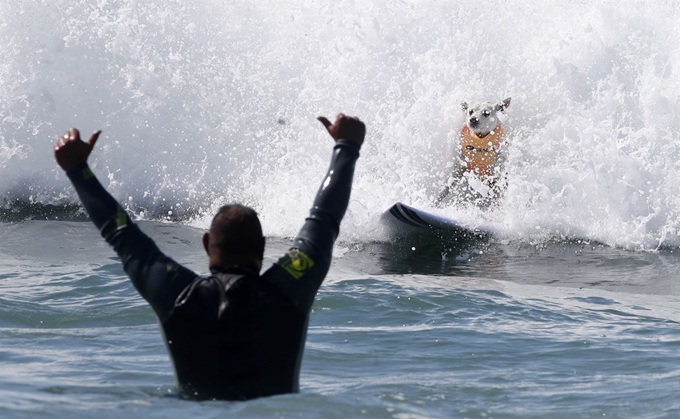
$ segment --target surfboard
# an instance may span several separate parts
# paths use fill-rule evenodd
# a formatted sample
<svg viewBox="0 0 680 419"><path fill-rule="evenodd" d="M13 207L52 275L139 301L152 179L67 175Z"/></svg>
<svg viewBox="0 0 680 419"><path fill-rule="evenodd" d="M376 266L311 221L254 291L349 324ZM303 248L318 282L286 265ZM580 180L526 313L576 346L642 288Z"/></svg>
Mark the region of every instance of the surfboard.
<svg viewBox="0 0 680 419"><path fill-rule="evenodd" d="M445 217L424 211L399 202L397 202L382 214L381 219L391 232L397 235L404 235L421 234L431 232L444 234L456 237L462 239L478 239L487 237L495 233L495 228L484 224L474 225L470 225L462 223L452 218Z"/></svg>

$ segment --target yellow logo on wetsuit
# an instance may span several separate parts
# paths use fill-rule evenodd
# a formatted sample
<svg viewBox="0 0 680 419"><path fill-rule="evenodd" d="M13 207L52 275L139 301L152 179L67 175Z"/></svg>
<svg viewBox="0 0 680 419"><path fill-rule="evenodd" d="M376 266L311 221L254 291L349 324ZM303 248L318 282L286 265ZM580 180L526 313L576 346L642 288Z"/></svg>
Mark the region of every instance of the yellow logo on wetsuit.
<svg viewBox="0 0 680 419"><path fill-rule="evenodd" d="M296 248L291 248L277 263L290 274L293 278L297 279L301 278L304 274L314 266L314 262L308 255Z"/></svg>

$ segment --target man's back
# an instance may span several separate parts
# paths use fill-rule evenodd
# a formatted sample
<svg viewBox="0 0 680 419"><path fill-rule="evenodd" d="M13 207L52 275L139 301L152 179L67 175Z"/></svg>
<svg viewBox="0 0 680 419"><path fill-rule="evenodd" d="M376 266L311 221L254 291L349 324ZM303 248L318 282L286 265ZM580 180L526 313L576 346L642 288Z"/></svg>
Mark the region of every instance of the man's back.
<svg viewBox="0 0 680 419"><path fill-rule="evenodd" d="M273 267L262 277L245 275L241 273L215 273L208 279L197 278L178 298L175 308L163 325L167 343L173 360L182 396L198 399L220 399L237 400L298 391L299 368L304 345L308 315L297 308L278 289L264 278L277 269Z"/></svg>

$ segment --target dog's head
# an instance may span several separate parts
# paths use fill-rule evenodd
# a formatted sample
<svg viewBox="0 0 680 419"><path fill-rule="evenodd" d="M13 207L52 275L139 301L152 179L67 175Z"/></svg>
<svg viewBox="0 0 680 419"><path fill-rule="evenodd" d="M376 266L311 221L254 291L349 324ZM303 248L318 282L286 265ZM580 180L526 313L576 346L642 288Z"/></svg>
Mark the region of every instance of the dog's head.
<svg viewBox="0 0 680 419"><path fill-rule="evenodd" d="M478 137L483 138L496 128L500 124L496 113L503 112L510 104L511 98L507 98L501 102L494 104L487 102L477 104L470 106L465 102L461 103L462 108L466 115L466 123L470 130L475 133Z"/></svg>

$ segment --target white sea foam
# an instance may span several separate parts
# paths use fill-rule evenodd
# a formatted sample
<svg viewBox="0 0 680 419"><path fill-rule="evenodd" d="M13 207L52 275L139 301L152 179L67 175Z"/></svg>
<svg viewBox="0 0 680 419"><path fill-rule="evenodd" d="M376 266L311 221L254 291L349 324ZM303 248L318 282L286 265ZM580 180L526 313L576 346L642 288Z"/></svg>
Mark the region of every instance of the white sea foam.
<svg viewBox="0 0 680 419"><path fill-rule="evenodd" d="M5 200L20 199L46 203L74 201L76 197L52 160L50 143L72 125L88 133L98 128L105 130L91 163L104 184L135 212L199 214L195 222L203 226L215 206L235 199L255 206L261 213L266 231L275 236L293 236L306 213L329 161L331 142L314 117L342 112L359 115L368 125L368 136L358 167L352 202L343 226L344 239L364 241L378 236L378 214L396 200L428 209L449 175L456 134L462 122L459 102L513 98L507 117L509 186L499 209L485 215L474 209L446 208L439 212L470 220L483 216L500 225L506 237L541 241L554 236L578 236L636 249L680 244L680 74L680 5L675 1L593 2L520 1L460 2L371 0L359 6L352 1L237 1L227 2L45 0L0 2L0 190Z"/></svg>

